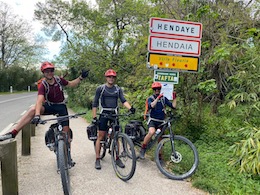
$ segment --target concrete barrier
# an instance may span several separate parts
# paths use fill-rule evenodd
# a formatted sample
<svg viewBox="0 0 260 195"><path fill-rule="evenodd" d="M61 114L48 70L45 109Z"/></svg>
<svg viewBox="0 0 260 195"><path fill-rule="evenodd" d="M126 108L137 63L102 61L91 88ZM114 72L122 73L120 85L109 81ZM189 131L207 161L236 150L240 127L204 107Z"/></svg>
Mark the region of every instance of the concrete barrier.
<svg viewBox="0 0 260 195"><path fill-rule="evenodd" d="M30 155L31 151L31 128L30 126L32 125L28 124L24 126L22 130L22 154L23 156Z"/></svg>
<svg viewBox="0 0 260 195"><path fill-rule="evenodd" d="M36 125L35 124L31 124L30 126L31 132L31 136L35 136L35 131Z"/></svg>
<svg viewBox="0 0 260 195"><path fill-rule="evenodd" d="M18 193L18 181L17 162L17 144L15 140L7 140L9 141L0 142L0 159L1 163L2 189L3 195L17 195Z"/></svg>

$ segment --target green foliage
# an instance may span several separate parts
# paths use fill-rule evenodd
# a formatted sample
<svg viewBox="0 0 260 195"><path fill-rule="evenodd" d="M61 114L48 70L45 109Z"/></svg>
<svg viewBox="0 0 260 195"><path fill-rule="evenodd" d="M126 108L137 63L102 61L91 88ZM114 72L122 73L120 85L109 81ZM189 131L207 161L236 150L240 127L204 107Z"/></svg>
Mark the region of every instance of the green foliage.
<svg viewBox="0 0 260 195"><path fill-rule="evenodd" d="M198 84L198 89L208 95L210 93L214 91L217 87L215 80L216 79L212 79L205 81Z"/></svg>
<svg viewBox="0 0 260 195"><path fill-rule="evenodd" d="M30 86L32 91L37 89L35 83L40 77L39 72L34 70L35 69L26 69L21 67L15 66L13 66L9 68L6 68L0 71L0 92L6 92L10 90L10 86L12 86L14 91L17 91L28 90L28 86Z"/></svg>
<svg viewBox="0 0 260 195"><path fill-rule="evenodd" d="M248 124L247 126L242 128L238 130L239 133L243 139L231 146L230 149L233 153L233 157L231 158L230 165L238 167L238 170L242 173L248 173L254 175L260 175L260 160L259 162L260 156L260 128L256 127L253 127Z"/></svg>

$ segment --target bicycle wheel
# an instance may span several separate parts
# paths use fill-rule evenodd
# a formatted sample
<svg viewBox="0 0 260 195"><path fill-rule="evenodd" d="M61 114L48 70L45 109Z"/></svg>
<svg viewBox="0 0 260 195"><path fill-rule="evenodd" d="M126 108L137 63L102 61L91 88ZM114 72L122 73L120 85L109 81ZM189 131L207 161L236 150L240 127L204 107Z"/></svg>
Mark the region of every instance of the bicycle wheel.
<svg viewBox="0 0 260 195"><path fill-rule="evenodd" d="M116 174L121 180L126 181L130 179L131 179L135 172L136 166L136 156L133 143L132 141L126 134L122 133L118 133L116 141L114 138L112 145L112 149L111 154L112 164Z"/></svg>
<svg viewBox="0 0 260 195"><path fill-rule="evenodd" d="M105 141L101 141L100 143L101 147L100 152L100 159L103 159L104 158L106 154L106 150ZM94 150L96 153L96 139L94 142Z"/></svg>
<svg viewBox="0 0 260 195"><path fill-rule="evenodd" d="M65 142L64 144L64 140L59 140L58 143L58 151L57 156L59 172L60 172L63 189L63 191L65 195L69 195L70 193L70 181L68 169L69 169L68 160L67 148Z"/></svg>
<svg viewBox="0 0 260 195"><path fill-rule="evenodd" d="M174 138L174 145L175 153L176 155L173 154L171 142L170 138L165 138L160 141L157 147L155 154L156 162L157 166L162 173L167 177L171 179L178 180L182 180L189 177L194 173L198 166L199 160L199 158L197 150L193 143L186 138L182 136L175 135Z"/></svg>

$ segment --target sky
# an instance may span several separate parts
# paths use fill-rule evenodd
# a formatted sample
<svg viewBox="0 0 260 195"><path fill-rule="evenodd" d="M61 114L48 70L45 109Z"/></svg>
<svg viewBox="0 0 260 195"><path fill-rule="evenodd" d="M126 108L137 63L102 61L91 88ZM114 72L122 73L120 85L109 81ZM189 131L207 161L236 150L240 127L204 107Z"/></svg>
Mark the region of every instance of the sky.
<svg viewBox="0 0 260 195"><path fill-rule="evenodd" d="M40 32L42 27L43 27L38 21L34 21L33 18L35 6L37 2L45 2L45 0L0 0L1 1L7 4L11 7L13 14L19 15L22 18L28 21L28 23L32 24L33 29L36 34L42 33ZM48 58L50 60L52 59L54 55L58 55L60 50L60 46L61 46L60 42L58 42L48 41L46 44L50 52L50 54L45 57ZM86 0L89 2L93 5L95 5L95 0Z"/></svg>
<svg viewBox="0 0 260 195"><path fill-rule="evenodd" d="M32 27L35 34L39 34L43 26L38 22L33 20L35 5L38 2L44 2L44 0L0 0L0 1L4 2L10 6L12 10L13 14L19 15L19 16L25 20L30 24L32 24ZM58 55L60 50L60 42L58 42L48 41L46 44L50 52L50 54L46 55L46 59L47 58L51 60L52 59L54 55Z"/></svg>

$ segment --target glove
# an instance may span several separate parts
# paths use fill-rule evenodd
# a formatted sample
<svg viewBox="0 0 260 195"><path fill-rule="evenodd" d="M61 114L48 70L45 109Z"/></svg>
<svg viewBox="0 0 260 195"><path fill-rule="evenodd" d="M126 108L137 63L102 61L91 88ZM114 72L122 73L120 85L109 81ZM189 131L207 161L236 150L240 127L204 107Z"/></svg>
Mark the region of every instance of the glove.
<svg viewBox="0 0 260 195"><path fill-rule="evenodd" d="M161 99L159 98L163 97L163 93L161 94L156 98Z"/></svg>
<svg viewBox="0 0 260 195"><path fill-rule="evenodd" d="M98 125L99 121L97 118L98 117L94 117L92 120L92 124L97 125Z"/></svg>
<svg viewBox="0 0 260 195"><path fill-rule="evenodd" d="M36 115L32 120L31 123L34 124L38 124L40 120L40 115Z"/></svg>
<svg viewBox="0 0 260 195"><path fill-rule="evenodd" d="M128 110L133 114L135 114L136 109L132 107Z"/></svg>
<svg viewBox="0 0 260 195"><path fill-rule="evenodd" d="M172 94L172 98L173 100L176 99L177 95L176 92L173 92Z"/></svg>
<svg viewBox="0 0 260 195"><path fill-rule="evenodd" d="M89 70L84 70L83 68L81 75L81 76L83 79L87 77L88 75Z"/></svg>

